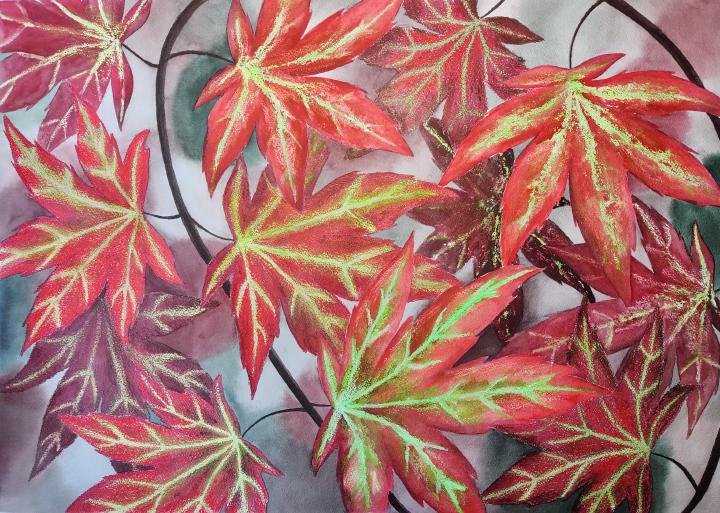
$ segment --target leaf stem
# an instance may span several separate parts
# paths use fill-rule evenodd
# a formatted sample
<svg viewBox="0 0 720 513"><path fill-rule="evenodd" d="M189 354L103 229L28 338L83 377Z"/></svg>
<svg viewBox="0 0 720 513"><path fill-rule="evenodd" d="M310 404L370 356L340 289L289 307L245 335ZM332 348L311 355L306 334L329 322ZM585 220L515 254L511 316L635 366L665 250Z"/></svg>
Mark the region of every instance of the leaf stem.
<svg viewBox="0 0 720 513"><path fill-rule="evenodd" d="M175 52L170 55L168 59L173 59L179 57L188 55L203 56L212 58L232 64L235 62L228 58L218 54L206 51L198 50L185 50L183 51ZM130 47L123 43L122 47L145 64L153 68L157 69L159 65L143 57Z"/></svg>
<svg viewBox="0 0 720 513"><path fill-rule="evenodd" d="M719 462L720 462L720 429L716 436L714 444L711 450L709 460L698 484L698 487L694 495L691 500L682 512L683 513L691 513L703 499L709 489Z"/></svg>
<svg viewBox="0 0 720 513"><path fill-rule="evenodd" d="M484 18L488 16L498 9L506 0L499 0L499 2L497 3L481 16L481 18Z"/></svg>
<svg viewBox="0 0 720 513"><path fill-rule="evenodd" d="M184 201L174 169L167 125L167 114L165 102L165 94L168 65L172 55L172 50L181 32L197 10L209 0L191 0L172 25L163 45L157 70L155 98L156 104L157 127L159 136L162 155L171 192L179 214L190 240L198 253L205 262L209 263L212 259L212 255L202 239ZM290 390L307 413L319 427L322 423L322 417L314 407L309 399L282 361L274 349L270 349L269 360ZM411 513L408 509L400 502L394 494L389 493L389 501L399 513ZM227 282L223 285L224 292L229 295L230 288Z"/></svg>
<svg viewBox="0 0 720 513"><path fill-rule="evenodd" d="M692 475L686 467L677 460L669 456L651 451L651 455L664 459L672 463L681 470L696 492L697 492L698 488L697 483Z"/></svg>
<svg viewBox="0 0 720 513"><path fill-rule="evenodd" d="M580 30L583 25L595 9L605 2L603 0L598 0L588 9L580 20L574 31L571 41L568 57L568 67L571 68L573 67L573 57L574 47Z"/></svg>
<svg viewBox="0 0 720 513"><path fill-rule="evenodd" d="M232 242L234 239L222 236L215 233L205 227L201 224L195 219L191 217L193 222L199 229L208 234L218 239ZM182 219L180 214L166 216L145 212L144 211L144 215L158 219L167 220L173 220Z"/></svg>
<svg viewBox="0 0 720 513"><path fill-rule="evenodd" d="M245 430L242 434L242 437L245 438L248 433L256 426L263 421L269 418L282 414L288 413L299 412L306 413L305 408L301 407L296 407L294 408L288 408L274 411L262 416L251 424ZM329 405L311 403L314 407L329 407Z"/></svg>

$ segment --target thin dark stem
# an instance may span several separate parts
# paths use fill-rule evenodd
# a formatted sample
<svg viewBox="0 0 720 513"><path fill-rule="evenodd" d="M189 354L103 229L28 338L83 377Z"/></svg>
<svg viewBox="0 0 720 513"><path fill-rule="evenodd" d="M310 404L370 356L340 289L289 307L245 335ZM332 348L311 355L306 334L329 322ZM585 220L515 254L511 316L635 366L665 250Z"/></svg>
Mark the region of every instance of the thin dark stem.
<svg viewBox="0 0 720 513"><path fill-rule="evenodd" d="M203 225L193 218L192 219L193 223L201 230L206 233L218 239L226 241L233 241L234 239L222 236L215 233L203 226ZM144 211L144 215L158 219L167 220L173 220L182 219L180 214L166 216L145 212Z"/></svg>
<svg viewBox="0 0 720 513"><path fill-rule="evenodd" d="M719 462L720 462L720 431L718 431L715 440L708 462L699 482L696 492L691 500L682 512L683 513L691 513L703 499L709 489Z"/></svg>
<svg viewBox="0 0 720 513"><path fill-rule="evenodd" d="M158 64L155 63L147 59L146 59L139 54L130 47L123 43L123 48L133 55L145 64L153 68L158 68Z"/></svg>
<svg viewBox="0 0 720 513"><path fill-rule="evenodd" d="M168 65L172 54L172 50L181 32L197 10L209 0L191 0L175 21L170 30L163 45L158 66L156 81L156 105L157 125L162 155L171 192L179 214L191 242L202 259L208 264L212 259L212 255L202 239L184 201L173 165L172 156L167 125L167 114L165 102L165 94ZM306 412L319 427L322 423L322 417L274 350L270 349L269 360L285 383ZM400 513L411 513L393 494L389 493L389 502ZM224 283L223 289L228 295L230 290L229 283Z"/></svg>
<svg viewBox="0 0 720 513"><path fill-rule="evenodd" d="M267 419L281 414L299 412L306 413L306 410L302 407L297 407L293 408L288 408L271 412L261 417L255 421L248 427L245 430L242 434L243 438L249 433L249 431L263 421ZM312 403L313 406L318 407L323 407L327 408L330 405Z"/></svg>
<svg viewBox="0 0 720 513"><path fill-rule="evenodd" d="M676 44L665 34L663 30L624 0L604 0L605 3L617 10L635 22L651 35L674 59L688 79L696 85L700 87L704 87L703 82L695 69L688 59ZM714 115L708 114L718 137L720 140L720 119Z"/></svg>
<svg viewBox="0 0 720 513"><path fill-rule="evenodd" d="M211 52L199 50L185 50L183 51L175 52L170 55L168 59L172 59L183 56L191 55L208 57L223 61L234 65L234 61L221 55ZM123 43L123 48L147 65L153 68L158 68L159 65L143 57L130 47Z"/></svg>
<svg viewBox="0 0 720 513"><path fill-rule="evenodd" d="M180 215L179 214L169 215L168 216L155 214L147 212L144 212L144 215L154 218L158 219L167 220L173 220L180 219Z"/></svg>
<svg viewBox="0 0 720 513"><path fill-rule="evenodd" d="M483 18L488 16L498 9L506 0L501 0L497 3L481 16Z"/></svg>
<svg viewBox="0 0 720 513"><path fill-rule="evenodd" d="M197 50L186 50L184 51L175 52L171 54L170 59L173 59L177 57L188 55L203 56L212 58L224 61L230 64L234 64L233 60L228 58L221 55L210 52Z"/></svg>
<svg viewBox="0 0 720 513"><path fill-rule="evenodd" d="M696 492L698 491L698 486L695 480L692 475L686 467L680 462L673 458L660 453L652 452L652 455L666 460L671 462L681 470Z"/></svg>
<svg viewBox="0 0 720 513"><path fill-rule="evenodd" d="M568 67L571 68L573 67L573 55L575 43L581 28L585 22L596 8L598 8L605 0L597 0L585 13L581 19L576 27L572 37L569 51L568 62L569 63Z"/></svg>

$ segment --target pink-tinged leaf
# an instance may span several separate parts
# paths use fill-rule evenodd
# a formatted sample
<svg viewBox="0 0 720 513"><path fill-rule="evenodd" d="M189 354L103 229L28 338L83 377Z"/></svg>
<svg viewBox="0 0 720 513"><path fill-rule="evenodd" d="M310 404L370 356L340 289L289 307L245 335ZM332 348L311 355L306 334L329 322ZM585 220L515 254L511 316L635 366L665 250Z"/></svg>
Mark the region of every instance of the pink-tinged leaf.
<svg viewBox="0 0 720 513"><path fill-rule="evenodd" d="M454 143L459 142L487 110L486 88L490 88L503 98L507 98L518 92L504 85L505 80L526 69L523 59L511 52L506 46L537 42L542 39L514 19L502 17L480 17L473 2L414 0L403 3L409 17L432 31L406 26L394 28L363 55L362 59L371 64L396 70L397 74L378 93L378 103L398 120L404 133L413 130L429 119L440 104L445 101L442 125Z"/></svg>
<svg viewBox="0 0 720 513"><path fill-rule="evenodd" d="M652 265L652 271L635 259L631 263L632 301L628 303L615 299L588 305L588 313L606 350L612 353L631 347L651 322L657 309L662 320L665 342L664 384L670 383L676 366L682 384L688 386L689 432L693 429L718 386L720 363L720 343L712 326L717 306L714 288L714 261L695 227L689 254L682 238L671 223L654 210L635 199L635 210L639 224L644 248ZM552 361L566 362L573 310L556 315L514 336L503 350L501 354L542 354ZM553 248L589 284L601 292L612 295L614 291L594 257L598 254L586 245Z"/></svg>
<svg viewBox="0 0 720 513"><path fill-rule="evenodd" d="M232 0L227 26L229 44L236 63L221 71L209 81L196 104L200 105L220 96L211 111L203 159L203 168L211 194L233 161L240 159L253 131L257 129L260 150L269 162L277 184L288 202L299 208L303 206L309 163L308 125L328 137L353 147L379 149L410 154L409 149L390 118L371 102L360 89L349 84L311 75L346 65L389 29L402 1L362 0L346 11L330 16L304 35L310 16L310 1L263 0L255 34L239 0Z"/></svg>
<svg viewBox="0 0 720 513"><path fill-rule="evenodd" d="M298 44L283 54L268 55L267 60L268 64L278 66L283 72L300 75L322 73L349 63L369 47L390 29L403 0L361 0L345 11L339 11L322 21L303 37Z"/></svg>
<svg viewBox="0 0 720 513"><path fill-rule="evenodd" d="M206 149L203 155L203 168L210 192L214 192L227 167L237 158L252 136L253 128L261 114L261 94L251 81L236 85L232 92L222 95L210 113L208 120L209 127L205 142Z"/></svg>
<svg viewBox="0 0 720 513"><path fill-rule="evenodd" d="M67 327L84 312L88 310L104 289L112 311L113 323L122 339L126 339L142 300L146 269L149 265L161 278L173 283L180 283L169 248L143 218L143 204L148 179L149 153L145 147L147 133L140 134L132 143L123 162L115 142L95 115L80 101L77 108L81 125L77 149L79 159L91 185L86 184L70 167L60 162L40 147L31 143L7 120L6 127L16 170L33 198L52 214L19 227L15 235L0 243L0 277L20 273L27 275L47 269L54 269L49 277L39 288L35 304L27 319L28 330L25 349L37 341Z"/></svg>
<svg viewBox="0 0 720 513"><path fill-rule="evenodd" d="M302 349L317 354L322 343L341 351L350 314L341 300L357 300L379 271L396 258L399 249L389 241L369 235L391 228L398 218L413 208L446 194L443 188L405 176L388 173L347 174L330 183L313 195L306 195L304 210L297 211L280 191L269 168L263 174L254 196L250 197L247 171L243 165L238 165L225 192L225 212L235 241L220 252L209 266L203 293L206 299L226 281L232 281L232 304L239 330L243 363L250 374L253 387L257 384L265 359L278 330L279 313L282 308L291 331ZM417 268L413 276L411 294L412 299L434 298L450 286L457 284L457 280L423 257L417 257ZM307 183L313 185L327 157L324 147L313 136L309 160L313 167L307 175Z"/></svg>
<svg viewBox="0 0 720 513"><path fill-rule="evenodd" d="M601 138L596 138L591 134L598 133L593 123L583 116L578 116L578 134L572 135L572 171L570 175L571 202L575 218L591 251L595 254L608 279L623 300L629 303L632 297L630 272L631 255L635 245L635 220L627 175L622 171L622 161L612 150L607 142Z"/></svg>
<svg viewBox="0 0 720 513"><path fill-rule="evenodd" d="M703 205L720 205L720 189L710 174L684 145L668 136L640 116L687 110L718 112L720 98L713 94L667 72L647 72L625 73L606 79L597 78L621 58L621 54L599 55L571 69L543 66L521 73L505 82L509 86L528 90L495 107L482 119L459 146L440 183L446 184L466 174L475 165L493 155L535 138L519 156L503 206L509 212L503 220L503 232L510 239L503 251L503 262L510 262L518 248L549 212L549 207L566 185L565 174L569 175L570 189L575 217L585 239L601 257L600 263L609 280L623 299L629 300L631 295L627 264L634 240L627 172L631 173L657 192ZM538 147L548 140L561 142L553 147L553 174L543 172L550 161ZM537 197L527 201L528 191L537 193ZM518 223L519 218L532 223Z"/></svg>
<svg viewBox="0 0 720 513"><path fill-rule="evenodd" d="M146 415L139 389L140 383L146 377L153 378L169 389L179 391L189 388L204 396L210 393L211 380L195 361L151 338L169 334L187 324L205 311L196 299L157 293L146 294L137 322L130 333L128 344L123 344L116 334L111 322L107 302L102 298L67 329L60 333L39 341L34 345L28 362L12 379L0 386L0 393L21 392L37 386L59 373L63 374L45 412L37 446L36 458L31 475L32 478L44 469L67 447L75 440L75 435L64 426L60 419L60 415L81 415L97 412L112 415Z"/></svg>
<svg viewBox="0 0 720 513"><path fill-rule="evenodd" d="M503 195L502 214L501 256L503 264L507 265L515 260L517 253L530 235L546 221L555 206L563 195L571 164L562 158L566 151L565 147L568 143L565 132L559 132L546 140L539 135L523 153L516 163Z"/></svg>
<svg viewBox="0 0 720 513"><path fill-rule="evenodd" d="M529 426L507 429L512 436L541 450L523 457L482 493L485 500L492 503L510 503L535 505L568 497L581 487L582 491L574 509L578 512L612 513L620 503L627 500L633 513L646 513L650 510L651 482L650 453L659 437L676 416L690 388L679 385L664 394L662 330L657 316L637 347L626 356L616 378L612 377L607 357L589 325L585 313L581 313L571 344L571 359L588 379L608 389L606 394L553 419L537 421Z"/></svg>
<svg viewBox="0 0 720 513"><path fill-rule="evenodd" d="M0 64L0 111L7 112L34 105L59 85L58 89L40 129L38 139L47 150L52 150L74 134L77 127L77 112L71 99L75 93L93 108L97 108L111 82L118 122L122 124L132 93L133 83L132 73L122 48L123 42L143 25L149 16L151 4L150 0L138 0L123 19L124 1L111 8L103 2L77 2L73 0L62 0L41 3L34 0L19 0L15 2L1 2L0 17L3 27L0 37L0 50L14 53Z"/></svg>
<svg viewBox="0 0 720 513"><path fill-rule="evenodd" d="M224 397L222 383L218 377L208 399L189 390L182 393L166 390L159 384L149 381L142 384L141 391L144 400L165 425L158 425L136 416L117 416L98 414L62 417L65 424L75 433L89 442L102 454L113 459L149 468L106 477L78 498L68 509L69 513L105 512L113 509L136 513L155 511L166 513L203 510L214 513L224 510L230 513L251 511L261 513L266 512L268 497L262 474L277 476L281 473L272 466L261 452L242 438L237 418Z"/></svg>
<svg viewBox="0 0 720 513"><path fill-rule="evenodd" d="M367 289L349 323L345 348L337 358L335 348L325 346L317 358L323 387L332 406L317 437L314 449L313 466L316 470L335 449L339 450L338 479L347 511L382 513L388 509L387 493L392 489L392 472L398 476L418 502L427 504L440 513L484 512L484 507L475 484L475 472L463 455L441 432L480 433L498 425L520 423L555 415L597 394L598 388L572 376L573 368L549 364L539 358L523 357L503 358L489 362L478 360L454 367L478 335L513 300L515 290L540 270L511 266L488 274L465 287L456 286L449 289L426 308L415 321L400 322L409 293L408 283L413 267L410 242L401 255L390 264Z"/></svg>

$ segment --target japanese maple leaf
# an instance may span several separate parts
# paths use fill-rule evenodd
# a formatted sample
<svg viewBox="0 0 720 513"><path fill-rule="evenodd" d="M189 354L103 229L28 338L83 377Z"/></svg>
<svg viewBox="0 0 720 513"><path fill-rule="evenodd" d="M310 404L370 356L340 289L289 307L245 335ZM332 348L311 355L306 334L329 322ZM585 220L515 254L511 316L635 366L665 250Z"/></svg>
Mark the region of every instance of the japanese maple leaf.
<svg viewBox="0 0 720 513"><path fill-rule="evenodd" d="M75 321L70 328L36 343L28 361L15 377L0 386L0 392L21 392L40 385L59 373L64 372L46 409L41 429L31 478L43 470L67 447L75 441L75 436L60 420L61 415L79 415L98 412L116 415L145 415L145 408L139 389L142 379L150 378L173 390L180 391L189 388L208 396L212 381L194 360L153 339L173 332L187 324L204 311L198 299L159 293L147 294L141 306L138 321L131 330L128 344L123 344L112 328L107 302L102 298L87 312Z"/></svg>
<svg viewBox="0 0 720 513"><path fill-rule="evenodd" d="M489 361L477 360L457 366L458 360L474 345L478 334L510 303L517 288L540 270L512 265L488 274L463 287L458 285L448 290L427 307L416 319L403 322L404 310L410 296L413 263L412 241L366 291L353 313L344 338L344 349L340 354L334 347L324 346L318 358L323 386L332 408L325 419L315 442L313 466L316 471L334 450L339 450L338 478L347 511L380 513L388 510L388 494L393 486L393 473L397 474L417 501L424 502L440 513L475 513L484 511L471 465L460 452L441 432L469 434L484 432L495 426L516 424L557 414L578 402L593 396L597 389L574 376L574 369L547 363L536 357L510 357Z"/></svg>
<svg viewBox="0 0 720 513"><path fill-rule="evenodd" d="M197 107L219 97L210 114L203 160L203 168L210 191L214 191L224 172L234 160L239 159L255 128L260 149L267 160L286 199L298 206L302 206L308 148L307 124L327 137L353 147L383 149L407 154L411 153L392 120L359 89L347 83L313 75L334 69L350 62L390 28L402 0L362 0L349 9L328 17L303 36L310 18L310 0L264 0L254 35L249 20L238 0L233 0L228 19L228 41L235 63L221 71L210 81L200 96Z"/></svg>
<svg viewBox="0 0 720 513"><path fill-rule="evenodd" d="M0 243L0 279L15 274L29 275L36 272L53 269L46 281L39 287L35 303L25 322L28 327L24 349L41 339L69 326L76 318L89 309L105 289L113 325L122 339L126 339L143 296L146 267L150 267L159 277L171 283L180 283L169 247L143 216L143 205L148 182L149 152L145 146L149 132L140 133L130 144L125 159L121 158L115 139L109 135L100 120L87 104L80 101L76 104L79 120L77 154L87 182L73 169L54 157L37 144L31 144L6 118L5 125L16 170L32 197L51 214L20 226L14 235Z"/></svg>
<svg viewBox="0 0 720 513"><path fill-rule="evenodd" d="M580 370L589 381L612 392L607 395L577 406L574 410L547 421L538 421L527 427L508 430L513 436L540 449L523 457L484 492L483 498L490 503L521 503L534 505L566 498L579 488L583 490L574 508L577 513L610 513L626 500L632 513L649 513L652 495L651 452L658 439L676 416L691 387L678 385L663 394L663 346L661 324L658 316L653 316L647 332L638 345L625 358L616 377L612 373L605 352L588 320L587 314L583 309L579 316L576 330L569 348L569 361Z"/></svg>
<svg viewBox="0 0 720 513"><path fill-rule="evenodd" d="M448 130L452 143L459 143L487 110L486 87L490 87L502 98L508 98L519 92L505 84L505 80L526 69L523 59L509 51L505 45L520 45L543 40L515 19L504 17L482 17L477 14L477 0L405 0L404 5L407 15L428 29L406 26L394 28L361 57L368 63L397 70L397 75L379 91L377 102L397 119L405 132L413 130L429 119L438 106L444 101L443 127Z"/></svg>
<svg viewBox="0 0 720 513"><path fill-rule="evenodd" d="M259 450L242 438L237 418L224 397L221 379L217 377L208 400L191 390L179 393L151 381L144 382L140 388L143 399L163 424L156 424L137 416L115 416L97 413L84 416L63 416L63 420L70 429L93 445L98 452L114 460L128 462L148 469L109 476L80 496L68 509L68 513L101 513L115 511L129 513L180 513L193 512L218 513L222 510L228 513L265 513L269 497L261 474L280 475Z"/></svg>
<svg viewBox="0 0 720 513"><path fill-rule="evenodd" d="M720 189L709 173L684 145L666 135L639 115L664 115L677 111L694 110L720 114L720 97L668 72L656 71L625 72L607 79L597 78L623 55L611 54L596 57L570 69L548 66L535 67L505 82L510 86L527 89L526 93L508 100L488 113L463 142L441 181L443 185L468 172L475 164L532 138L531 142L518 158L503 197L501 245L503 263L510 263L528 236L543 223L562 195L569 180L573 213L585 239L595 253L610 281L624 300L630 300L630 261L635 242L635 221L628 184L628 171L656 192L703 205L720 205Z"/></svg>
<svg viewBox="0 0 720 513"><path fill-rule="evenodd" d="M589 314L599 333L601 340L609 352L617 352L632 346L647 328L656 309L663 320L666 358L665 381L669 383L676 365L681 383L693 387L688 396L689 433L691 432L707 404L717 390L720 373L720 344L712 324L717 321L718 305L714 290L714 259L694 226L690 255L682 238L670 222L635 198L635 206L645 250L652 266L652 272L634 258L632 262L632 279L633 301L626 305L619 299L612 299L588 306ZM504 354L544 354L553 361L564 362L564 350L570 338L575 310L558 314L514 337L504 350ZM612 296L614 289L596 261L592 249L585 244L554 249L591 286L603 293Z"/></svg>
<svg viewBox="0 0 720 513"><path fill-rule="evenodd" d="M457 194L415 208L409 214L412 218L435 229L419 248L418 253L434 259L451 273L456 273L472 259L475 277L501 267L500 242L501 202L510 173L513 159L512 150L478 164L466 175L454 181ZM592 292L562 260L546 247L551 244L571 244L570 240L557 225L548 220L527 241L522 250L533 264L544 267L546 273L559 282L566 282L585 295L592 296ZM448 135L443 129L440 121L434 118L423 125L421 130L439 169L444 170L455 155ZM517 297L504 313L492 324L501 338L506 339L515 332L522 320L523 308L522 291L518 291Z"/></svg>
<svg viewBox="0 0 720 513"><path fill-rule="evenodd" d="M110 83L118 122L122 125L133 90L133 74L122 48L124 41L141 27L150 15L151 0L139 0L124 16L125 0L52 0L0 1L0 51L13 54L0 62L0 112L6 112L32 107L55 88L59 86L47 110L47 114L40 127L38 141L50 151L76 133L78 121L73 95L79 95L93 110L98 108Z"/></svg>
<svg viewBox="0 0 720 513"><path fill-rule="evenodd" d="M281 307L292 333L302 349L316 353L322 340L337 342L346 329L349 313L340 299L355 300L381 269L394 258L397 248L392 242L369 235L391 228L399 217L414 207L448 192L434 185L393 173L347 174L330 183L316 194L307 197L304 210L298 211L282 195L269 168L263 173L254 196L250 197L247 170L240 160L225 191L224 207L234 240L213 259L209 266L202 295L206 299L227 280L232 278L231 303L240 336L241 357L254 393L273 340L278 336ZM412 296L416 299L433 297L458 281L427 258L419 257ZM312 183L328 155L320 146L313 150L311 158Z"/></svg>

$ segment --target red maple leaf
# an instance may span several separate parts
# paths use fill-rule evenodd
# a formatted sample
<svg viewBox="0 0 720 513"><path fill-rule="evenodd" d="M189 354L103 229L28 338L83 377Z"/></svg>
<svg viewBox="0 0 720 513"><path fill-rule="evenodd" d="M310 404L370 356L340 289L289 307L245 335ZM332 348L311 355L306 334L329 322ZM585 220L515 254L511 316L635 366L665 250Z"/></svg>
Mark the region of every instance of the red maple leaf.
<svg viewBox="0 0 720 513"><path fill-rule="evenodd" d="M456 193L413 209L408 216L421 223L436 228L418 249L418 253L434 259L449 272L456 273L472 260L476 278L502 266L500 252L501 201L513 163L512 150L504 154L479 163L469 173L455 181ZM547 274L557 281L568 283L586 296L592 296L591 289L547 247L551 245L568 245L572 242L556 224L548 220L524 244L523 251L530 262L539 267L544 267ZM433 118L422 126L422 134L439 169L446 169L454 155L450 140L439 120ZM521 289L516 298L504 313L494 321L493 325L500 338L507 339L518 329L523 317L523 297Z"/></svg>
<svg viewBox="0 0 720 513"><path fill-rule="evenodd" d="M588 306L590 318L597 328L601 340L609 352L617 352L632 346L647 328L657 310L663 321L666 357L665 382L669 384L676 364L681 383L693 387L688 397L689 432L692 430L707 404L717 390L720 373L720 344L712 324L718 320L718 305L714 290L714 260L695 225L690 255L682 238L671 224L657 212L635 198L635 205L644 247L652 265L652 272L635 258L632 262L632 284L633 300L626 305L619 299L612 299ZM571 338L573 321L576 309L560 313L512 338L502 354L543 354L552 361L564 362L566 347ZM602 293L613 296L614 289L600 267L591 248L584 244L555 249L555 252L590 285Z"/></svg>
<svg viewBox="0 0 720 513"><path fill-rule="evenodd" d="M239 159L256 127L259 148L272 168L281 191L291 203L302 207L308 149L307 125L338 142L355 147L381 149L412 154L391 119L359 89L347 83L313 75L334 69L350 62L390 28L402 0L362 0L351 8L328 17L303 36L310 18L310 0L284 1L264 0L255 33L238 0L233 0L228 20L228 42L236 63L220 71L208 84L200 96L197 107L219 97L210 114L203 161L203 168L209 188L213 192L225 171L234 160Z"/></svg>
<svg viewBox="0 0 720 513"><path fill-rule="evenodd" d="M574 369L547 363L536 357L509 357L488 361L481 359L457 366L458 360L474 345L478 334L510 303L517 288L540 270L512 265L490 273L468 285L452 287L435 300L414 320L403 321L405 307L409 299L414 266L411 240L404 250L367 290L354 310L345 335L343 352L325 345L318 358L323 387L332 407L324 421L315 443L313 467L317 470L334 450L339 450L338 477L347 511L381 513L388 509L388 494L393 486L393 472L399 476L415 499L426 503L440 513L482 513L484 507L475 483L475 473L471 465L442 432L469 434L482 433L495 426L519 424L556 414L595 394L595 387L573 376Z"/></svg>
<svg viewBox="0 0 720 513"><path fill-rule="evenodd" d="M115 415L145 415L145 408L139 390L141 380L148 377L173 390L180 391L189 388L207 396L211 388L211 380L194 360L152 339L172 333L187 324L204 311L197 299L158 293L146 294L140 309L137 322L130 331L128 344L124 344L115 333L110 320L108 306L104 298L99 299L92 308L61 333L42 339L35 344L28 361L15 377L0 386L0 393L21 392L42 384L58 373L64 372L46 409L41 429L31 478L43 470L67 447L75 441L75 435L65 427L60 419L61 415L80 415L97 412Z"/></svg>
<svg viewBox="0 0 720 513"><path fill-rule="evenodd" d="M109 84L111 84L118 123L122 124L133 90L133 74L122 48L124 41L144 24L150 14L151 0L139 0L124 17L125 0L55 0L51 2L35 0L0 1L0 21L2 28L0 39L0 51L14 54L0 62L0 112L7 112L33 106L59 85L39 130L38 140L43 147L52 150L77 132L77 117L73 96L77 95L95 110L99 107Z"/></svg>
<svg viewBox="0 0 720 513"><path fill-rule="evenodd" d="M625 72L606 79L598 79L622 54L597 56L571 69L540 65L505 82L510 86L529 90L505 102L488 113L459 147L457 154L440 183L446 184L468 172L475 164L532 138L532 142L519 156L503 197L502 232L502 262L510 263L528 236L543 223L564 192L569 179L573 213L584 237L597 256L608 278L623 299L630 299L630 261L635 242L635 221L628 184L628 171L658 193L704 205L720 205L720 189L705 167L682 144L666 135L639 115L664 115L683 110L695 110L720 114L720 98L669 72L655 71Z"/></svg>
<svg viewBox="0 0 720 513"><path fill-rule="evenodd" d="M114 416L97 413L84 416L62 416L67 427L93 445L98 452L112 459L138 465L146 469L109 476L80 496L68 509L68 513L104 513L110 511L120 511L128 513L188 513L193 512L218 513L223 509L228 513L264 513L267 508L268 497L262 474L280 475L259 450L242 438L237 418L224 397L221 379L217 377L208 400L190 390L180 393L172 391L157 383L146 381L140 387L143 399L163 424L156 424L135 416Z"/></svg>
<svg viewBox="0 0 720 513"><path fill-rule="evenodd" d="M207 298L227 280L232 278L231 301L240 336L241 357L254 393L273 340L279 335L280 308L284 311L290 329L302 349L316 353L323 340L336 343L345 331L350 313L340 299L355 300L376 275L394 256L398 249L392 242L369 235L391 228L398 218L414 207L450 192L435 185L393 173L347 174L330 183L314 195L308 195L304 210L298 211L282 195L269 168L263 173L254 196L250 196L247 169L239 160L224 195L225 212L235 240L219 253L209 265L202 297ZM427 258L419 257L414 289L414 299L434 297L458 281L453 276L443 271ZM309 183L313 184L327 157L323 144L316 139L311 143Z"/></svg>
<svg viewBox="0 0 720 513"><path fill-rule="evenodd" d="M579 314L576 330L570 342L568 359L590 382L610 390L610 394L578 406L574 410L547 421L538 421L526 427L508 429L511 435L543 450L525 455L483 493L483 498L490 503L520 503L534 505L566 498L578 489L583 490L574 508L575 513L611 513L626 499L632 513L649 513L652 494L652 480L650 464L650 454L659 437L677 415L685 397L693 387L677 385L663 395L663 343L659 317L654 315L643 339L625 358L616 377L612 373L605 352L588 320L587 313L583 308Z"/></svg>
<svg viewBox="0 0 720 513"><path fill-rule="evenodd" d="M526 69L523 59L509 51L505 45L520 45L543 40L515 19L504 17L485 17L478 14L475 0L405 0L404 5L407 15L430 30L406 26L394 28L361 57L368 63L397 70L397 75L379 91L377 102L398 120L404 132L409 132L428 120L439 105L445 100L443 125L454 143L460 142L487 111L486 87L490 87L502 98L508 98L519 92L505 84L505 80Z"/></svg>
<svg viewBox="0 0 720 513"><path fill-rule="evenodd" d="M89 106L78 100L75 107L79 118L77 154L88 183L82 179L74 169L58 160L38 145L30 143L6 118L5 124L16 170L32 197L51 214L20 226L15 234L0 244L0 279L15 274L27 275L49 269L54 270L39 288L35 303L26 321L28 327L24 350L40 339L69 326L76 318L89 309L105 289L113 325L123 340L135 320L144 291L146 266L150 267L159 277L171 283L181 283L174 267L172 254L164 241L143 216L143 205L148 182L149 152L145 146L149 131L139 134L131 143L123 161L116 142Z"/></svg>

